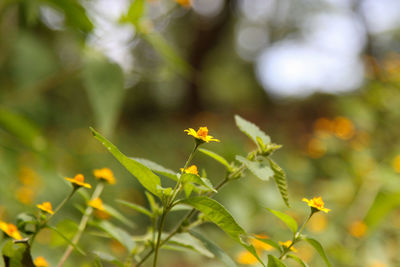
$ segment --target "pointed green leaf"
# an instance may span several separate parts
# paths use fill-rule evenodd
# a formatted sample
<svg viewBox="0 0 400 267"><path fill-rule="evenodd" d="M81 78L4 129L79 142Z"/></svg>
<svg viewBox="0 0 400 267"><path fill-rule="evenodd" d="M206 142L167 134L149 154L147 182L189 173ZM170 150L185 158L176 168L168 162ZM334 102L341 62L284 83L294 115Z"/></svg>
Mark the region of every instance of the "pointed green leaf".
<svg viewBox="0 0 400 267"><path fill-rule="evenodd" d="M173 245L188 249L200 254L209 258L213 258L214 255L206 248L203 245L199 240L193 237L187 233L182 233L184 234L178 234L173 237L169 240L167 244L169 245Z"/></svg>
<svg viewBox="0 0 400 267"><path fill-rule="evenodd" d="M177 175L175 172L160 165L152 161L146 159L140 158L131 158L142 164L150 169L154 172L176 181L178 180Z"/></svg>
<svg viewBox="0 0 400 267"><path fill-rule="evenodd" d="M315 248L315 249L319 254L321 257L325 262L328 267L330 267L332 266L329 261L322 246L317 240L309 238L304 238L305 242L306 241Z"/></svg>
<svg viewBox="0 0 400 267"><path fill-rule="evenodd" d="M129 202L122 200L116 200L116 202L117 202L136 211L141 213L150 217L154 216L153 215L150 211L143 207L134 203Z"/></svg>
<svg viewBox="0 0 400 267"><path fill-rule="evenodd" d="M26 242L20 242L16 243L12 240L9 240L4 246L2 250L3 260L4 258L5 267L34 267L34 264L31 255L30 247L28 243Z"/></svg>
<svg viewBox="0 0 400 267"><path fill-rule="evenodd" d="M204 246L217 258L223 262L226 266L231 267L235 267L237 266L235 262L231 259L231 257L227 254L213 242L208 239L199 233L196 232L192 230L189 230L189 233L203 243Z"/></svg>
<svg viewBox="0 0 400 267"><path fill-rule="evenodd" d="M267 208L266 209L272 213L283 222L287 225L292 232L295 233L297 232L298 226L297 222L290 216L286 214L279 211L274 210Z"/></svg>
<svg viewBox="0 0 400 267"><path fill-rule="evenodd" d="M204 154L212 158L220 163L226 167L228 171L232 171L232 168L227 160L221 156L214 152L206 149L201 148L197 149Z"/></svg>
<svg viewBox="0 0 400 267"><path fill-rule="evenodd" d="M155 213L159 211L159 206L152 195L150 193L146 192L145 193L145 194L147 198L152 212Z"/></svg>
<svg viewBox="0 0 400 267"><path fill-rule="evenodd" d="M288 188L286 179L286 175L282 168L273 161L274 160L269 159L270 166L272 169L274 173L274 179L282 198L285 204L289 207L290 207L289 203L288 194Z"/></svg>
<svg viewBox="0 0 400 267"><path fill-rule="evenodd" d="M116 219L127 226L132 227L136 226L135 225L135 223L134 223L127 218L123 215L117 210L111 206L106 204L104 204L105 211L114 218Z"/></svg>
<svg viewBox="0 0 400 267"><path fill-rule="evenodd" d="M107 233L113 238L118 241L130 252L134 249L135 245L135 243L133 239L129 234L129 233L122 229L114 225L107 221L100 221L93 224L102 230Z"/></svg>
<svg viewBox="0 0 400 267"><path fill-rule="evenodd" d="M118 266L122 267L126 266L123 263L113 256L107 253L98 251L94 251L96 252L93 252L96 256L102 260L113 264Z"/></svg>
<svg viewBox="0 0 400 267"><path fill-rule="evenodd" d="M309 267L307 263L305 263L302 259L295 255L291 254L287 254L287 257L292 259L299 263L301 266L305 267Z"/></svg>
<svg viewBox="0 0 400 267"><path fill-rule="evenodd" d="M272 255L268 255L268 267L285 267L286 265L280 260L274 256Z"/></svg>
<svg viewBox="0 0 400 267"><path fill-rule="evenodd" d="M235 159L242 163L258 178L264 181L268 181L270 178L274 176L274 173L271 168L267 165L257 161L251 161L241 156L237 155Z"/></svg>
<svg viewBox="0 0 400 267"><path fill-rule="evenodd" d="M210 221L214 223L233 239L239 243L251 253L258 259L260 263L264 265L253 246L245 243L240 237L247 235L243 228L239 226L232 216L221 204L214 200L207 197L199 196L191 198L180 200L177 204L183 204L191 206L203 213Z"/></svg>
<svg viewBox="0 0 400 267"><path fill-rule="evenodd" d="M157 190L157 186L161 186L161 182L159 177L155 174L147 167L140 163L126 156L114 145L104 137L92 128L90 128L95 138L101 142L113 155L131 174L135 176L138 180L147 190L162 199L161 193Z"/></svg>
<svg viewBox="0 0 400 267"><path fill-rule="evenodd" d="M265 134L262 130L259 129L259 127L252 123L244 119L238 115L235 115L235 121L238 128L250 138L252 139L254 143L258 145L257 137L261 138L262 141L264 145L268 144L271 141L269 136Z"/></svg>
<svg viewBox="0 0 400 267"><path fill-rule="evenodd" d="M210 190L214 192L217 192L213 187L209 180L201 177L197 175L189 173L184 173L183 175L182 173L181 179L183 183L188 182L190 182L205 186L206 187Z"/></svg>
<svg viewBox="0 0 400 267"><path fill-rule="evenodd" d="M79 246L75 244L67 237L61 232L56 228L48 225L46 227L50 229L56 233L64 240L70 245L78 252L82 255L85 256L86 256L86 254Z"/></svg>

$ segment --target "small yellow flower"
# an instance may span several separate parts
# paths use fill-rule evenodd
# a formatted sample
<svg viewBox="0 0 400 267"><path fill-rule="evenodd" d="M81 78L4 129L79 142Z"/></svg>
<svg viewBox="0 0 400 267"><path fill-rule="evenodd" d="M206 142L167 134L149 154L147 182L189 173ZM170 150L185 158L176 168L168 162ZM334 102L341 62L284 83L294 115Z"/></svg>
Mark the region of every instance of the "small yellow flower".
<svg viewBox="0 0 400 267"><path fill-rule="evenodd" d="M65 179L72 183L74 187L82 187L82 186L87 188L91 188L91 185L87 183L84 182L84 176L81 174L77 174L74 178L70 178L66 177Z"/></svg>
<svg viewBox="0 0 400 267"><path fill-rule="evenodd" d="M47 267L49 266L47 262L43 257L40 256L38 257L34 260L34 265L37 267Z"/></svg>
<svg viewBox="0 0 400 267"><path fill-rule="evenodd" d="M305 198L302 199L302 201L306 202L308 205L309 206L316 211L325 211L323 212L327 213L331 210L329 209L324 207L324 203L321 197L314 197L313 199L309 200Z"/></svg>
<svg viewBox="0 0 400 267"><path fill-rule="evenodd" d="M236 260L237 262L241 264L248 265L255 265L258 261L256 257L248 251L242 251L237 255Z"/></svg>
<svg viewBox="0 0 400 267"><path fill-rule="evenodd" d="M206 127L200 127L197 132L194 129L190 128L183 131L188 133L186 134L192 136L198 140L202 142L207 142L207 143L211 141L220 142L220 140L213 138L213 136L208 135L208 128Z"/></svg>
<svg viewBox="0 0 400 267"><path fill-rule="evenodd" d="M288 240L284 242L280 241L279 240L279 244L283 247L289 248L290 246L290 250L296 253L297 251L296 247L295 249L294 246L291 246L292 242L291 240Z"/></svg>
<svg viewBox="0 0 400 267"><path fill-rule="evenodd" d="M6 222L2 221L0 221L0 229L9 236L13 238L13 239L20 240L22 239L22 237L18 230L16 226L12 224L7 224Z"/></svg>
<svg viewBox="0 0 400 267"><path fill-rule="evenodd" d="M115 184L115 178L112 171L108 168L103 168L101 169L96 169L93 171L95 178L102 180L104 180L110 184Z"/></svg>
<svg viewBox="0 0 400 267"><path fill-rule="evenodd" d="M52 210L52 206L50 202L43 202L42 204L38 204L37 207L38 208L41 210L46 212L50 214L54 214L54 211Z"/></svg>
<svg viewBox="0 0 400 267"><path fill-rule="evenodd" d="M98 210L104 211L105 210L103 204L102 200L100 198L96 198L94 199L89 201L88 204L90 206Z"/></svg>
<svg viewBox="0 0 400 267"><path fill-rule="evenodd" d="M182 169L184 168L179 169L181 170L181 172L192 174L198 175L198 169L196 165L192 165L184 170Z"/></svg>
<svg viewBox="0 0 400 267"><path fill-rule="evenodd" d="M255 239L258 238L263 239L267 239L268 237L267 235L261 234L256 234L255 236L256 238L254 238L251 239L251 243L255 248L257 250L261 250L268 251L273 250L273 247L270 245L257 239Z"/></svg>
<svg viewBox="0 0 400 267"><path fill-rule="evenodd" d="M176 2L180 5L186 8L190 8L191 6L191 1L189 0L175 0L175 2Z"/></svg>
<svg viewBox="0 0 400 267"><path fill-rule="evenodd" d="M349 233L353 236L359 238L363 237L366 233L367 229L367 225L364 222L360 221L355 221L350 225L349 229Z"/></svg>

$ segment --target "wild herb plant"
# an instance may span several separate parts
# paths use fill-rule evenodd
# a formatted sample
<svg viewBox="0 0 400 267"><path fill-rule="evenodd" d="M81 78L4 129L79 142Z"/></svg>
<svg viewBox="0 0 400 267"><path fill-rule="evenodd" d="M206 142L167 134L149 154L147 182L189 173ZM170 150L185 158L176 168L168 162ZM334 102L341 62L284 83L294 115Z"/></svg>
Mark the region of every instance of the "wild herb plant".
<svg viewBox="0 0 400 267"><path fill-rule="evenodd" d="M244 177L247 170L262 181L274 180L284 203L289 207L289 203L286 176L283 170L271 157L281 146L271 142L270 137L253 124L236 115L235 120L238 128L256 144L256 148L245 156L237 155L232 163L216 153L204 148L208 142L220 142L220 140L208 135L208 127L200 127L197 131L191 128L184 131L194 139L193 149L179 172L173 171L149 160L129 157L124 154L113 144L91 127L93 135L139 182L145 189L150 209L122 200L116 202L149 217L151 222L145 235L137 236L129 230L120 227L111 222L111 217L129 226L133 225L131 221L111 206L104 205L100 197L105 185L116 183L112 170L106 168L94 171L94 175L98 180L91 197L80 188L91 189L91 185L85 182L83 175L79 174L72 178L66 178L72 185L71 191L53 212L51 202L38 203L39 214L22 213L17 218L17 226L0 221L0 229L11 238L3 247L2 254L6 266L49 266L43 257L32 258L30 249L37 235L42 229L47 228L58 234L69 244L57 265L61 267L65 264L73 250L85 256L90 255L94 258L93 266L102 266L102 262L108 262L118 266L141 266L146 262L152 260L152 266L162 266L159 251L164 248L188 249L218 259L228 266L236 266L235 262L209 238L194 229L207 222L212 222L245 249L237 261L242 264L259 264L266 266L263 260L263 250L268 250L267 262L268 266L285 266L285 259L293 259L302 266L308 265L294 254L296 244L304 240L314 247L324 260L327 266L331 266L320 243L314 239L304 236L302 232L306 224L317 211L328 212L321 197L310 199L303 199L312 209L300 228L295 219L282 212L270 209L269 211L286 224L293 234L292 239L285 242L277 242L262 235L250 235L240 226L226 208L213 198L222 187ZM82 218L72 239L67 238L64 234L51 224L51 219L57 215L74 194L79 191L88 204L82 210ZM90 253L84 251L79 245L80 238L89 225L96 227L102 231L105 236L114 239L123 245L129 253L124 259L102 252L94 251ZM204 173L199 175L198 168L192 162L197 153L202 153L225 167L225 176L214 186ZM165 231L165 223L171 213L184 207L188 208L187 212L171 231ZM171 187L164 187L162 183L163 179L171 179L175 184ZM276 249L273 253L266 247ZM96 213L96 219L91 215Z"/></svg>

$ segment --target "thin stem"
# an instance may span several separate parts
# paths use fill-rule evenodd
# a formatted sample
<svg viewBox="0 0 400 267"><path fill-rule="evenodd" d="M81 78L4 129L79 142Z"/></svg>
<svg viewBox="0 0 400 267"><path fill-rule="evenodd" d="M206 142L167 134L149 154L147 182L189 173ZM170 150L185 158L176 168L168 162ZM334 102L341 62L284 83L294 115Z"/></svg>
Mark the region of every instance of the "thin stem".
<svg viewBox="0 0 400 267"><path fill-rule="evenodd" d="M161 235L164 227L165 221L166 216L168 212L168 210L164 210L166 211L163 211L160 221L160 225L159 226L157 240L156 244L155 249L154 248L155 254L153 263L153 267L156 267L157 265L158 254L160 246L161 239Z"/></svg>
<svg viewBox="0 0 400 267"><path fill-rule="evenodd" d="M85 229L91 215L93 211L92 207L88 206L86 209L78 227L78 231L77 232L72 240L72 242L75 246L78 243ZM59 262L57 266L58 267L62 267L72 252L73 250L73 246L69 245L66 250ZM92 195L91 200L95 199L99 197L104 188L104 182L100 181L97 185Z"/></svg>

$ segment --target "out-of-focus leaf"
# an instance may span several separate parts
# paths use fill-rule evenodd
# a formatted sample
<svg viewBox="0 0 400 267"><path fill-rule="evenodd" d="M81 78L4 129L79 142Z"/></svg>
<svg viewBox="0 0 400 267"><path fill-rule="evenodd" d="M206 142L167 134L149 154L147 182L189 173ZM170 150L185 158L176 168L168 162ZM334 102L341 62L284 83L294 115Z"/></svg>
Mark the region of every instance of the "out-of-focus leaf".
<svg viewBox="0 0 400 267"><path fill-rule="evenodd" d="M148 191L161 198L162 196L156 186L161 186L161 182L159 177L152 172L149 168L138 162L126 156L114 145L104 137L92 128L90 128L92 132L96 139L100 141L108 150L129 172L135 176L138 180Z"/></svg>
<svg viewBox="0 0 400 267"><path fill-rule="evenodd" d="M120 203L125 206L130 208L136 211L146 215L150 217L152 217L153 216L151 212L145 208L141 206L134 203L129 202L122 200L116 200L116 202Z"/></svg>
<svg viewBox="0 0 400 267"><path fill-rule="evenodd" d="M205 186L205 187L214 192L218 192L213 188L213 186L209 180L201 177L197 175L189 173L183 173L181 177L182 182L192 182L201 185Z"/></svg>
<svg viewBox="0 0 400 267"><path fill-rule="evenodd" d="M273 210L274 209L265 208L273 214L288 226L290 230L294 233L296 233L298 228L298 225L296 221L290 216L286 214L279 211Z"/></svg>
<svg viewBox="0 0 400 267"><path fill-rule="evenodd" d="M250 138L252 139L254 143L258 145L257 138L258 136L262 140L264 145L268 144L271 141L269 136L265 134L262 130L259 129L259 127L252 123L244 119L238 115L235 115L235 119L237 127Z"/></svg>
<svg viewBox="0 0 400 267"><path fill-rule="evenodd" d="M288 188L286 179L286 175L282 168L272 160L270 158L269 160L270 166L272 169L274 173L274 176L273 176L279 191L283 200L286 205L286 206L290 207L289 203L288 194Z"/></svg>
<svg viewBox="0 0 400 267"><path fill-rule="evenodd" d="M274 172L273 171L270 167L266 165L261 162L255 161L251 161L241 156L237 155L235 159L242 163L258 178L264 181L268 181L270 178L274 176Z"/></svg>
<svg viewBox="0 0 400 267"><path fill-rule="evenodd" d="M374 201L367 214L364 220L370 231L373 231L385 218L391 211L397 208L400 204L400 192L394 192L380 191L376 196Z"/></svg>
<svg viewBox="0 0 400 267"><path fill-rule="evenodd" d="M167 63L175 72L184 77L188 77L192 71L192 68L178 53L159 33L153 32L148 34L143 35L144 40L145 40L164 58Z"/></svg>
<svg viewBox="0 0 400 267"><path fill-rule="evenodd" d="M2 250L3 260L4 258L5 267L35 267L30 253L30 248L28 243L14 243L13 240L9 240L4 246Z"/></svg>
<svg viewBox="0 0 400 267"><path fill-rule="evenodd" d="M107 253L98 251L94 251L96 252L93 252L96 256L102 260L113 264L118 266L122 267L126 266L123 263L113 256Z"/></svg>
<svg viewBox="0 0 400 267"><path fill-rule="evenodd" d="M211 258L213 258L214 254L212 253L206 248L203 245L198 239L196 239L187 233L182 233L184 234L178 234L169 240L167 244L172 245L183 247L187 249L191 250L204 256Z"/></svg>
<svg viewBox="0 0 400 267"><path fill-rule="evenodd" d="M292 259L299 263L301 266L305 267L309 267L307 263L306 263L300 258L295 255L291 254L287 254L287 257Z"/></svg>
<svg viewBox="0 0 400 267"><path fill-rule="evenodd" d="M25 212L17 215L17 225L18 229L24 233L29 234L30 234L34 233L37 229L38 224L37 217L33 214Z"/></svg>
<svg viewBox="0 0 400 267"><path fill-rule="evenodd" d="M63 234L56 228L51 226L47 226L47 228L51 229L53 231L58 234L61 238L74 248L77 252L84 256L86 256L86 254L80 247L76 245L68 238Z"/></svg>
<svg viewBox="0 0 400 267"><path fill-rule="evenodd" d="M0 107L0 124L6 131L15 136L24 144L36 150L42 150L46 147L46 143L44 139L40 134L39 129L30 121L24 117L16 113L10 111Z"/></svg>
<svg viewBox="0 0 400 267"><path fill-rule="evenodd" d="M305 242L306 241L315 248L315 249L324 261L328 267L330 267L332 266L329 261L322 246L317 240L309 238L304 238Z"/></svg>
<svg viewBox="0 0 400 267"><path fill-rule="evenodd" d="M139 20L141 19L144 13L145 9L145 0L134 0L131 4L129 8L128 12L121 17L120 22L122 22L127 23L127 22L131 23L137 27L138 27Z"/></svg>
<svg viewBox="0 0 400 267"><path fill-rule="evenodd" d="M280 245L276 242L270 239L262 238L256 238L256 239L269 245L273 247L279 251L281 252L282 250Z"/></svg>
<svg viewBox="0 0 400 267"><path fill-rule="evenodd" d="M157 173L173 180L176 181L178 180L177 176L175 172L160 165L154 162L147 159L139 158L131 158L133 159L147 167L156 173Z"/></svg>
<svg viewBox="0 0 400 267"><path fill-rule="evenodd" d="M152 195L150 193L146 192L145 191L146 198L147 198L152 212L154 213L158 211L159 210L159 206Z"/></svg>
<svg viewBox="0 0 400 267"><path fill-rule="evenodd" d="M239 243L257 258L260 263L264 265L263 263L257 254L254 247L245 243L241 238L241 236L245 236L247 235L243 228L239 226L232 216L221 204L211 198L199 196L197 197L190 198L188 199L184 199L178 202L178 204L183 204L191 206L203 213L208 219L214 223L219 227L227 234L232 238Z"/></svg>
<svg viewBox="0 0 400 267"><path fill-rule="evenodd" d="M117 210L111 206L106 204L104 204L104 209L105 207L106 212L114 218L116 219L127 226L132 227L136 226L135 225L135 223L134 223L128 219Z"/></svg>
<svg viewBox="0 0 400 267"><path fill-rule="evenodd" d="M117 63L111 63L108 59L103 56L90 54L86 59L83 72L83 79L95 117L96 123L102 132L106 135L110 135L115 127L120 111L124 94L124 81L123 72Z"/></svg>
<svg viewBox="0 0 400 267"><path fill-rule="evenodd" d="M134 249L135 245L135 243L133 239L129 234L129 233L122 229L114 225L107 221L101 221L98 223L93 224L98 227L110 235L110 236L118 241L130 252Z"/></svg>
<svg viewBox="0 0 400 267"><path fill-rule="evenodd" d="M226 167L228 171L232 171L232 168L227 160L221 156L214 152L206 149L200 148L199 151L208 156L212 158L220 163Z"/></svg>
<svg viewBox="0 0 400 267"><path fill-rule="evenodd" d="M190 229L189 233L203 243L203 244L214 256L220 260L227 266L232 267L237 267L236 263L232 260L230 256L228 255L220 248L213 242L208 239L199 233L196 232Z"/></svg>
<svg viewBox="0 0 400 267"><path fill-rule="evenodd" d="M280 260L274 256L272 255L268 255L268 267L285 267L286 265Z"/></svg>
<svg viewBox="0 0 400 267"><path fill-rule="evenodd" d="M78 226L77 225L74 221L70 220L64 220L60 222L59 222L55 228L56 228L59 233L55 233L51 235L51 240L50 244L53 246L59 246L64 245L70 241L73 237L77 231L78 230ZM59 234L60 233L64 236L60 236Z"/></svg>

